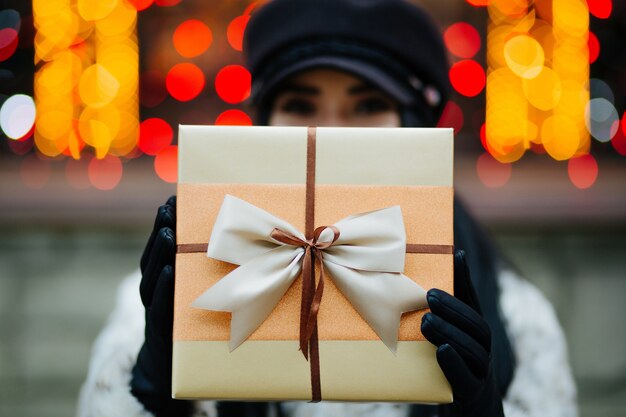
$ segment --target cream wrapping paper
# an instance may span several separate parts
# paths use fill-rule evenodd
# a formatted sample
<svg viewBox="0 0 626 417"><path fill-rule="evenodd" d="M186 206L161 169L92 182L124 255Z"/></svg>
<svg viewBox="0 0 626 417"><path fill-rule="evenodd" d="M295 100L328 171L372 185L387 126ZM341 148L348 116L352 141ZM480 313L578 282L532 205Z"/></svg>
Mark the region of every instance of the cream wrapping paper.
<svg viewBox="0 0 626 417"><path fill-rule="evenodd" d="M410 243L452 244L452 134L450 129L364 129L318 128L316 225L332 224L346 215L389 206L401 201ZM267 320L232 354L228 346L230 313L190 312L192 301L235 268L206 258L206 254L178 254L174 338L173 395L178 398L261 399L310 399L310 378L307 364L298 350L297 332L290 319L294 296L298 291L297 279ZM232 194L276 214L298 229L302 229L303 191L306 151L306 128L216 127L181 126L179 148L178 244L208 242L223 196ZM324 400L446 402L451 400L450 389L436 363L433 347L419 335L418 320L422 315L411 313L402 319L397 354L390 353L363 320L331 284L325 293L319 315L322 390ZM452 291L452 256L412 254L407 257L407 269L421 272L409 275L424 289L436 285ZM421 212L427 217L415 220ZM436 218L440 211L444 220Z"/></svg>

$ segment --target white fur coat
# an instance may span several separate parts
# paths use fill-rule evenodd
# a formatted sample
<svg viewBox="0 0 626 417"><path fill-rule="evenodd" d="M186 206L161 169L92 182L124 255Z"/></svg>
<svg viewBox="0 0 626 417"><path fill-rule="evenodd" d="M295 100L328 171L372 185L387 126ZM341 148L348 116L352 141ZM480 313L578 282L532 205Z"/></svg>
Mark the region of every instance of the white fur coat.
<svg viewBox="0 0 626 417"><path fill-rule="evenodd" d="M551 305L535 287L512 272L504 271L499 276L501 291L500 302L505 323L517 360L513 379L504 402L505 415L509 417L577 417L576 390L568 362L565 340ZM129 385L131 370L143 341L144 317L138 289L140 278L138 271L122 282L118 290L116 307L110 316L106 325L94 344L88 375L80 393L77 413L78 417L147 417L151 416L130 392ZM282 404L286 415L293 417L350 417L354 416L377 417L407 417L409 405L385 404L356 404L326 403L312 404L303 402ZM217 417L214 402L196 402L196 416Z"/></svg>

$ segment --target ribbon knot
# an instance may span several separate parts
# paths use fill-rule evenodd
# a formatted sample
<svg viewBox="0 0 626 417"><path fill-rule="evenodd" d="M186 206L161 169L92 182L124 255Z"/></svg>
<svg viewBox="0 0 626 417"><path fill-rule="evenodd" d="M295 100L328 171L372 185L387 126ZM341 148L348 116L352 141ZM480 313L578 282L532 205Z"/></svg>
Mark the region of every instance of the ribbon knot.
<svg viewBox="0 0 626 417"><path fill-rule="evenodd" d="M340 235L339 229L334 226L321 226L315 229L313 237L305 240L278 228L274 228L270 235L275 240L284 244L304 248L302 276L303 277L301 303L300 324L300 349L307 360L309 359L309 350L311 338L317 327L317 317L323 293L325 276L323 265L323 250L333 245L338 239ZM332 240L319 242L319 238L325 229L330 229L333 233ZM315 288L315 270L316 260L319 261L320 269L320 274L317 286Z"/></svg>

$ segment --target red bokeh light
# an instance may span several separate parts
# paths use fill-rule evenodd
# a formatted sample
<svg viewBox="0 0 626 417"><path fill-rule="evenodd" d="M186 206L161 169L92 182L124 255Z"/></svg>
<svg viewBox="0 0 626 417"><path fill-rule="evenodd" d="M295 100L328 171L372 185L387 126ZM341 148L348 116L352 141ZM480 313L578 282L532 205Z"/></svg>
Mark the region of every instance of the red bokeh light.
<svg viewBox="0 0 626 417"><path fill-rule="evenodd" d="M18 33L15 29L11 28L4 28L0 30L0 62L4 61L8 59L12 56L16 49L18 45Z"/></svg>
<svg viewBox="0 0 626 417"><path fill-rule="evenodd" d="M589 32L588 44L589 54L589 63L592 63L596 61L599 55L600 51L600 44L598 39L594 33L590 31Z"/></svg>
<svg viewBox="0 0 626 417"><path fill-rule="evenodd" d="M482 145L485 151L489 152L489 151L486 139L486 125L487 124L483 123L480 128L480 132L479 134L481 142Z"/></svg>
<svg viewBox="0 0 626 417"><path fill-rule="evenodd" d="M74 188L80 190L88 189L91 185L88 174L90 162L89 158L84 155L81 159L77 160L70 158L66 161L65 172L66 178L69 184Z"/></svg>
<svg viewBox="0 0 626 417"><path fill-rule="evenodd" d="M141 122L140 126L139 139L138 145L140 150L146 154L151 155L156 155L163 149L171 144L173 139L173 130L169 124L165 120L158 118L150 118Z"/></svg>
<svg viewBox="0 0 626 417"><path fill-rule="evenodd" d="M238 51L242 51L244 32L250 18L250 15L242 15L233 19L230 23L227 29L227 37L228 41L232 48Z"/></svg>
<svg viewBox="0 0 626 417"><path fill-rule="evenodd" d="M587 0L589 11L592 15L598 18L602 19L606 19L610 17L612 10L612 0Z"/></svg>
<svg viewBox="0 0 626 417"><path fill-rule="evenodd" d="M152 5L154 1L155 0L127 0L132 4L130 5L134 6L137 11L141 11L146 9Z"/></svg>
<svg viewBox="0 0 626 417"><path fill-rule="evenodd" d="M443 110L442 115L436 127L450 127L454 128L455 135L462 129L464 122L464 117L463 112L459 105L453 101L449 100Z"/></svg>
<svg viewBox="0 0 626 417"><path fill-rule="evenodd" d="M122 177L123 169L121 160L117 157L112 155L107 155L102 159L92 158L88 167L88 176L91 183L97 189L105 191L114 189L119 183Z"/></svg>
<svg viewBox="0 0 626 417"><path fill-rule="evenodd" d="M205 52L210 46L213 40L213 36L211 30L201 21L194 19L189 19L180 24L176 29L173 35L173 43L175 48L180 55L187 58L190 58L198 56Z"/></svg>
<svg viewBox="0 0 626 417"><path fill-rule="evenodd" d="M139 89L141 106L150 107L150 108L155 107L163 102L167 95L165 84L165 78L159 71L144 71L140 77L140 85Z"/></svg>
<svg viewBox="0 0 626 417"><path fill-rule="evenodd" d="M166 79L166 86L167 90L171 96L180 101L188 101L193 99L198 96L205 86L205 78L203 73L196 65L189 63L178 63L168 73Z"/></svg>
<svg viewBox="0 0 626 417"><path fill-rule="evenodd" d="M444 33L444 40L447 47L451 53L461 58L472 58L480 50L481 44L480 36L477 30L470 24L463 22L458 22L448 27Z"/></svg>
<svg viewBox="0 0 626 417"><path fill-rule="evenodd" d="M222 113L216 118L215 125L226 125L247 126L251 126L252 122L251 118L244 112L240 110L233 109L227 110Z"/></svg>
<svg viewBox="0 0 626 417"><path fill-rule="evenodd" d="M476 170L479 178L484 185L489 188L498 188L504 186L509 180L512 174L512 164L502 163L493 158L489 153L482 153L477 160Z"/></svg>
<svg viewBox="0 0 626 417"><path fill-rule="evenodd" d="M465 96L469 97L473 97L479 94L484 89L486 81L486 78L484 70L480 64L473 60L463 60L454 64L450 69L449 76L452 85L456 91Z"/></svg>
<svg viewBox="0 0 626 417"><path fill-rule="evenodd" d="M164 7L169 7L178 5L182 0L155 0L154 2L157 6Z"/></svg>
<svg viewBox="0 0 626 417"><path fill-rule="evenodd" d="M626 136L626 110L623 115L621 121L621 125L622 131Z"/></svg>
<svg viewBox="0 0 626 417"><path fill-rule="evenodd" d="M251 84L251 75L247 69L239 65L230 65L221 69L218 73L215 80L215 86L218 96L224 101L231 104L236 104L241 102L250 96Z"/></svg>
<svg viewBox="0 0 626 417"><path fill-rule="evenodd" d="M473 6L479 7L482 6L487 6L489 5L491 0L466 0L467 3Z"/></svg>
<svg viewBox="0 0 626 417"><path fill-rule="evenodd" d="M598 174L598 166L595 159L592 155L588 154L576 158L568 159L568 174L571 181L577 188L582 189L590 188L596 181Z"/></svg>
<svg viewBox="0 0 626 417"><path fill-rule="evenodd" d="M173 145L165 148L159 152L154 161L154 169L158 176L163 180L170 183L175 183L177 180L177 162L178 150L177 146Z"/></svg>
<svg viewBox="0 0 626 417"><path fill-rule="evenodd" d="M6 142L12 152L18 155L24 155L31 151L34 145L34 142L31 135L24 139L16 140L7 140Z"/></svg>
<svg viewBox="0 0 626 417"><path fill-rule="evenodd" d="M51 175L51 169L49 160L45 159L41 159L35 154L31 154L23 159L20 166L20 172L23 183L29 188L36 189L42 189L48 182Z"/></svg>
<svg viewBox="0 0 626 417"><path fill-rule="evenodd" d="M616 152L623 156L626 156L626 135L624 127L624 124L622 124L622 129L618 129L616 133L612 139L611 138L611 143Z"/></svg>

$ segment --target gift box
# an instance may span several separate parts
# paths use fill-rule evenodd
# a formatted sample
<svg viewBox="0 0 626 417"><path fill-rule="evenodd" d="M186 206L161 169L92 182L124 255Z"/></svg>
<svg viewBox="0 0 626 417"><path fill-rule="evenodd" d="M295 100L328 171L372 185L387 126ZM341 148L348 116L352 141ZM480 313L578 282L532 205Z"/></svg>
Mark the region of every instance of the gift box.
<svg viewBox="0 0 626 417"><path fill-rule="evenodd" d="M436 348L420 333L421 318L426 311L425 291L434 287L453 292L453 129L417 128L339 128L180 126L177 214L177 242L173 352L172 396L180 399L381 401L443 403L452 402L451 390L435 359Z"/></svg>

